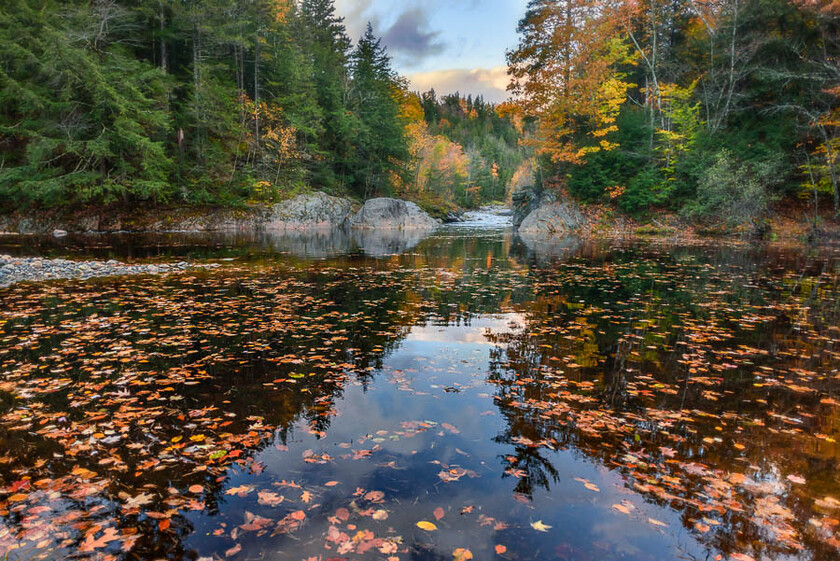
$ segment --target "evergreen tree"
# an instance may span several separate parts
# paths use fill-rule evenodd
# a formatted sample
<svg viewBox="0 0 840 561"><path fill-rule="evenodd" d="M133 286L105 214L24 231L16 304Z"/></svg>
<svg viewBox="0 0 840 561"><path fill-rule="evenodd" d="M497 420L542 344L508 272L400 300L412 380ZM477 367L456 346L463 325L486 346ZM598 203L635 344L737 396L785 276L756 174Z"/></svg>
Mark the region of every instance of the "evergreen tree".
<svg viewBox="0 0 840 561"><path fill-rule="evenodd" d="M166 154L162 140L168 130L163 74L151 65L133 58L125 47L114 41L109 32L114 26L113 18L124 17L123 13L95 12L89 4L78 5L42 0L9 0L0 11L0 147L4 164L0 168L0 203L20 205L35 204L50 205L126 199L167 198L170 194L167 182L172 163Z"/></svg>
<svg viewBox="0 0 840 561"><path fill-rule="evenodd" d="M409 156L397 96L401 86L390 65L390 60L379 39L374 36L372 28L369 23L351 58L352 84L350 94L351 106L359 122L359 128L355 144L356 150L351 166L353 187L356 192L365 196L386 191L391 182L392 174L398 175L402 173L402 162Z"/></svg>
<svg viewBox="0 0 840 561"><path fill-rule="evenodd" d="M300 4L301 32L300 40L304 51L310 56L312 76L317 101L323 120L323 127L312 163L312 181L318 185L332 186L346 182L347 163L352 149L353 126L345 103L348 84L348 54L351 45L342 18L336 16L333 0L302 0Z"/></svg>

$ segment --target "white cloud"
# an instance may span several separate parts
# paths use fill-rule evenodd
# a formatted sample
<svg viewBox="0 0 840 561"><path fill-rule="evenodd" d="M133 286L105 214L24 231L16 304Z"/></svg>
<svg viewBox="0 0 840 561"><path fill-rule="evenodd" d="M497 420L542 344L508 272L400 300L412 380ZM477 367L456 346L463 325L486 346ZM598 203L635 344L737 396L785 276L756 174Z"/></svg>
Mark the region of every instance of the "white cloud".
<svg viewBox="0 0 840 561"><path fill-rule="evenodd" d="M413 90L426 91L433 88L439 96L457 92L464 94L483 95L486 101L495 102L502 102L510 97L506 90L509 81L505 65L491 68L457 69L416 73L407 75Z"/></svg>

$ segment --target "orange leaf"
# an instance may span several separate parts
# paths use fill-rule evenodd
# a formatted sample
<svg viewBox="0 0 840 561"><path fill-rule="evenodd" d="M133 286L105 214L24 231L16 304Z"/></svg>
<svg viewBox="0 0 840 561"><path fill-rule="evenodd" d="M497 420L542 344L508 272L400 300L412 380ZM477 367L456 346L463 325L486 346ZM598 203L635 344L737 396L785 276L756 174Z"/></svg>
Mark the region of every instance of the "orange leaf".
<svg viewBox="0 0 840 561"><path fill-rule="evenodd" d="M506 546L500 544L495 546L495 550L496 554L500 555L505 554L507 550Z"/></svg>
<svg viewBox="0 0 840 561"><path fill-rule="evenodd" d="M434 510L433 514L436 520L441 520L445 515L445 514L444 510L440 507L439 507Z"/></svg>
<svg viewBox="0 0 840 561"><path fill-rule="evenodd" d="M467 561L473 559L473 555L469 549L463 548L457 548L453 553L454 561Z"/></svg>

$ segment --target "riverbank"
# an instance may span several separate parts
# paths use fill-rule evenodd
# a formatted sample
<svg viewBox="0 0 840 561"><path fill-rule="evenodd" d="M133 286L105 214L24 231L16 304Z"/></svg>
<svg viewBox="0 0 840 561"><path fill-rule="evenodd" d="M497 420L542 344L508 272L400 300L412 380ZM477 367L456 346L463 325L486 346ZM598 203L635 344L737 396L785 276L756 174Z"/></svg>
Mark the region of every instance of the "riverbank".
<svg viewBox="0 0 840 561"><path fill-rule="evenodd" d="M219 267L219 264L192 264L185 261L169 264L127 264L115 260L101 261L76 261L64 259L49 259L37 257L27 258L20 258L7 255L0 255L0 287L5 287L21 282L31 282L74 279L85 280L98 277L144 275L161 275L199 268L206 269Z"/></svg>
<svg viewBox="0 0 840 561"><path fill-rule="evenodd" d="M0 215L0 234L37 235L136 233L161 234L165 233L266 232L327 232L341 230L388 231L397 230L433 229L442 222L433 218L414 203L398 199L371 199L364 203L314 192L272 205L250 205L242 207L168 207L134 208L117 207L44 210ZM495 214L493 227L519 227L527 236L554 237L567 235L621 237L650 236L681 240L740 237L762 237L769 240L813 241L840 239L840 227L827 208L819 217L815 228L813 218L802 205L790 204L778 205L768 217L760 233L747 226L740 228L713 227L692 223L677 213L660 211L641 217L630 216L607 204L579 204L567 197L559 200L551 199L541 204L511 209L491 205L480 209L449 213L445 222L467 226L488 226L485 214ZM475 224L477 214L482 218Z"/></svg>

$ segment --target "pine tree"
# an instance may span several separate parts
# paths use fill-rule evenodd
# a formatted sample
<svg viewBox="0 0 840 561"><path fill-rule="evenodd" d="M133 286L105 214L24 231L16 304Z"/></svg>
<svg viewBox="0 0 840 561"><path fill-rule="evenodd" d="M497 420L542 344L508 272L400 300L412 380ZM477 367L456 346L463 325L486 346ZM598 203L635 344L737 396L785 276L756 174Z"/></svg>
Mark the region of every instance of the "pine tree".
<svg viewBox="0 0 840 561"><path fill-rule="evenodd" d="M150 64L134 59L126 49L112 40L108 32L115 24L103 25L103 18L125 17L124 13L96 13L87 5L76 7L47 0L8 0L0 11L0 150L4 159L0 171L0 204L22 206L29 204L53 205L97 201L164 199L169 195L168 179L172 164L161 141L167 124L165 93L161 72Z"/></svg>
<svg viewBox="0 0 840 561"><path fill-rule="evenodd" d="M335 14L335 8L332 0L302 0L300 4L301 30L300 44L311 59L312 79L320 112L323 117L323 129L318 144L318 150L313 158L312 181L319 185L329 187L346 182L347 161L352 148L353 126L346 107L346 99L348 80L348 53L351 45L342 19Z"/></svg>
<svg viewBox="0 0 840 561"><path fill-rule="evenodd" d="M402 163L408 156L403 122L400 116L400 107L397 97L401 85L391 67L390 60L380 40L373 33L372 27L369 23L351 58L352 84L350 95L351 105L360 125L356 143L357 151L351 167L353 171L352 183L355 190L367 198L368 194L385 192L391 183L392 175L402 173Z"/></svg>

